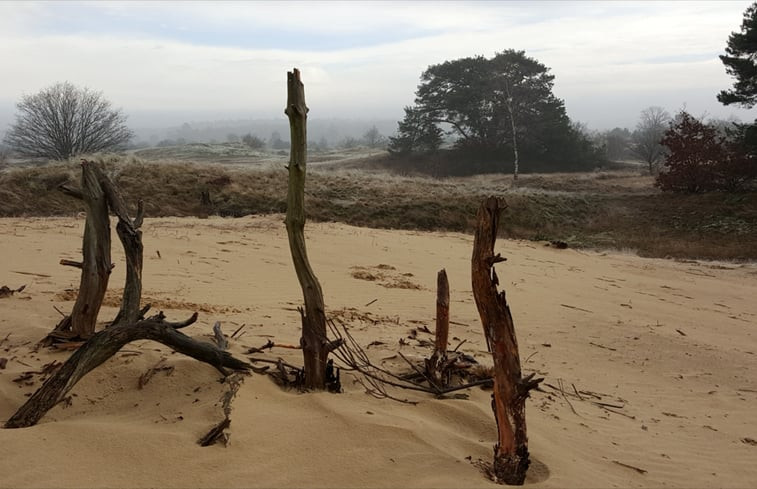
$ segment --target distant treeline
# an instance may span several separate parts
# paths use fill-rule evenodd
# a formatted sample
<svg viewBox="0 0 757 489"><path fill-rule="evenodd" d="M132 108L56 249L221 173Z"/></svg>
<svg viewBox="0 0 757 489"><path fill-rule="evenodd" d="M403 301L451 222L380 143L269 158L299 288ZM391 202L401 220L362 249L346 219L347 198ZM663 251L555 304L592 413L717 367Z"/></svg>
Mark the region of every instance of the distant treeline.
<svg viewBox="0 0 757 489"><path fill-rule="evenodd" d="M192 143L213 143L238 142L248 135L262 141L271 149L288 149L289 127L286 117L281 120L235 120L187 122L179 126L164 128L134 128L135 138L131 144L132 148L156 146L178 145ZM394 134L397 128L397 120L308 119L308 139L321 145L332 147L358 145L368 132L375 128L377 134L385 139Z"/></svg>

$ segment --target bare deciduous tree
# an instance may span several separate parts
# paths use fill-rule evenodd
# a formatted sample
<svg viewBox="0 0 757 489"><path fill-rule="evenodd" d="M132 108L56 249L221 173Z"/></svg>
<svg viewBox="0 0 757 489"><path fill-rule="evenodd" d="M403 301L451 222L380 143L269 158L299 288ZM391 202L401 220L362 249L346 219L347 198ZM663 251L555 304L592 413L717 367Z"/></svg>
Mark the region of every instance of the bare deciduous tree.
<svg viewBox="0 0 757 489"><path fill-rule="evenodd" d="M125 125L126 117L119 109L113 109L110 102L104 99L101 92L93 91L87 88L79 88L68 82L63 82L50 86L33 95L25 95L17 105L18 113L15 121L5 138L5 142L16 152L22 156L51 158L61 160L77 155L111 149L128 142L133 136L133 132Z"/></svg>
<svg viewBox="0 0 757 489"><path fill-rule="evenodd" d="M378 130L374 124L372 127L363 134L362 141L370 148L376 148L381 147L386 145L386 139Z"/></svg>
<svg viewBox="0 0 757 489"><path fill-rule="evenodd" d="M670 114L662 108L657 106L653 106L641 111L640 120L632 136L632 142L631 149L632 153L643 161L647 163L650 174L655 174L664 156L665 149L660 143L671 120Z"/></svg>

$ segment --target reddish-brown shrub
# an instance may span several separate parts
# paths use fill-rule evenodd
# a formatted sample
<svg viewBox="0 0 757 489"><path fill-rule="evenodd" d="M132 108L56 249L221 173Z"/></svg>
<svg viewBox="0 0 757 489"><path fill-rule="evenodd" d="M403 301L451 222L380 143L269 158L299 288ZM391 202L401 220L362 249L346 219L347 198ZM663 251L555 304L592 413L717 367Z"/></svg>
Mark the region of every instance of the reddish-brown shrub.
<svg viewBox="0 0 757 489"><path fill-rule="evenodd" d="M746 153L738 142L732 142L719 135L715 128L704 123L683 110L676 118L676 122L666 132L661 142L669 150L662 169L654 184L664 191L698 193L715 190L736 191L743 190L757 175L757 162Z"/></svg>

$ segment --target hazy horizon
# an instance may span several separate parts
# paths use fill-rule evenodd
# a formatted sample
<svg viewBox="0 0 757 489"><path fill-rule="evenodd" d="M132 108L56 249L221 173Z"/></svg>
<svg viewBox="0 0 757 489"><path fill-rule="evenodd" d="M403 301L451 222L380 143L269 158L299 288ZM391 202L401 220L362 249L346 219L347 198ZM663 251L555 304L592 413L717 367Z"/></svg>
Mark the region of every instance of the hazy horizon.
<svg viewBox="0 0 757 489"><path fill-rule="evenodd" d="M752 110L721 106L715 95L734 84L717 56L723 53L729 33L739 29L748 1L714 2L322 2L216 2L56 2L52 3L8 2L0 3L0 50L5 72L0 98L0 133L12 122L19 98L62 80L102 91L105 97L126 113L133 128L165 128L193 121L284 120L286 70L301 68L311 119L399 120L404 106L412 104L421 72L430 65L467 56L490 55L506 49L519 49L549 67L555 76L554 94L564 100L569 117L597 131L620 127L634 128L641 110L654 104L674 112L684 107L696 115L754 120Z"/></svg>

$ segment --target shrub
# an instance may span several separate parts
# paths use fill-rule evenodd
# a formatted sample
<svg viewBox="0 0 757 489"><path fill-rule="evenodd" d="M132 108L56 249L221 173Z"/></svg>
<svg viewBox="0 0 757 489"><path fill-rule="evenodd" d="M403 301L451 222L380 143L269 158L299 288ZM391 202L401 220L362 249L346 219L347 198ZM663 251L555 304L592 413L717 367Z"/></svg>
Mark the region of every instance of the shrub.
<svg viewBox="0 0 757 489"><path fill-rule="evenodd" d="M242 137L242 142L252 149L261 149L265 147L265 142L260 138L249 133Z"/></svg>
<svg viewBox="0 0 757 489"><path fill-rule="evenodd" d="M748 154L739 142L730 142L720 135L715 127L705 124L683 110L676 118L674 123L666 132L661 143L669 149L662 170L656 179L655 185L664 191L698 193L717 190L734 191L743 190L757 175L757 164Z"/></svg>

